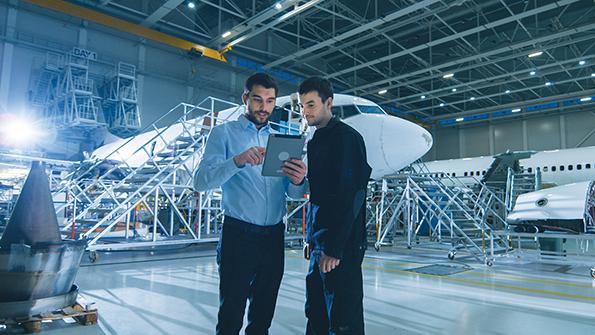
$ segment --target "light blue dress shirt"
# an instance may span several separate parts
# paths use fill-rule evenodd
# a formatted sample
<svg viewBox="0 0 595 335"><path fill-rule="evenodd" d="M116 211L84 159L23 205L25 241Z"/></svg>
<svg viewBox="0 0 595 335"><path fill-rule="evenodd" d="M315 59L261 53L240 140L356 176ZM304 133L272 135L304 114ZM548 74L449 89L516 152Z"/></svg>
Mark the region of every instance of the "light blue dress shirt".
<svg viewBox="0 0 595 335"><path fill-rule="evenodd" d="M215 127L211 131L203 157L195 174L194 187L196 191L203 191L216 188L221 186L223 193L222 205L226 215L257 225L267 226L279 223L286 213L286 194L290 197L296 199L302 198L307 189L307 183L306 179L301 185L293 185L287 177L265 177L261 175L262 165L254 166L247 164L241 168L236 166L233 157L255 146L266 147L271 130L268 124L259 129L242 114L237 121L231 121Z"/></svg>

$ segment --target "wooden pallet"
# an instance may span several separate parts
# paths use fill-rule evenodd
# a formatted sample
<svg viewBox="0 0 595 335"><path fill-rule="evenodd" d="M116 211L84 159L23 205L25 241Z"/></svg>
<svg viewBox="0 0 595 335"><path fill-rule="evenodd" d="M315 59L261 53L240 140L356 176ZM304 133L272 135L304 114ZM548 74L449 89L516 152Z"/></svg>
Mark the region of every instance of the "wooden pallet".
<svg viewBox="0 0 595 335"><path fill-rule="evenodd" d="M20 319L12 319L0 320L0 324L7 325L20 325L28 333L39 333L42 329L42 322L45 322L58 320L73 319L78 323L85 326L97 324L98 316L98 312L94 303L88 303L79 297L74 305L58 310L51 312Z"/></svg>

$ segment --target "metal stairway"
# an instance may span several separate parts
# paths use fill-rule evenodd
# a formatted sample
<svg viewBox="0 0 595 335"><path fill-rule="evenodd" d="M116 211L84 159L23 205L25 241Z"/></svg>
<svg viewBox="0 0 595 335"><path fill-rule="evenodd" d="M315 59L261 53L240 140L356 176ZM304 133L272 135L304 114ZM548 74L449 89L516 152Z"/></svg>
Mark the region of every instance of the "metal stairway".
<svg viewBox="0 0 595 335"><path fill-rule="evenodd" d="M212 126L227 121L217 117L218 111L239 106L232 103L209 97L196 106L182 103L171 110L154 123L143 130L143 134L129 139L126 143L114 148L106 157L89 164L83 165L69 175L68 182L53 192L56 203L56 212L65 216L63 232L90 239L90 249L99 249L98 240L115 230L124 231L124 236L127 240L138 228L134 218L138 214L139 208L147 212L153 220L152 228L144 238L151 240L146 245L156 242L159 236L180 240L178 233L181 229L184 233L181 239L192 240L200 239L201 229L192 225L193 202L197 201L193 198L192 181L194 168L199 162ZM175 118L177 120L168 126L160 128L156 125ZM169 214L169 220L161 220L163 211ZM205 204L201 203L196 204L202 208Z"/></svg>
<svg viewBox="0 0 595 335"><path fill-rule="evenodd" d="M383 245L392 244L391 239L395 234L399 226L403 228L408 248L413 247L417 242L423 227L427 229L430 240L436 243L450 245L448 257L453 260L457 251L463 249L478 260L491 264L488 256L490 237L495 229L503 228L506 224L503 213L504 203L484 185L475 192L455 178L446 177L442 180L434 177L429 173L416 173L410 172L393 176L382 181L382 191L376 217L377 239L375 246L377 250ZM501 252L507 250L507 242L498 236L494 236L494 251Z"/></svg>

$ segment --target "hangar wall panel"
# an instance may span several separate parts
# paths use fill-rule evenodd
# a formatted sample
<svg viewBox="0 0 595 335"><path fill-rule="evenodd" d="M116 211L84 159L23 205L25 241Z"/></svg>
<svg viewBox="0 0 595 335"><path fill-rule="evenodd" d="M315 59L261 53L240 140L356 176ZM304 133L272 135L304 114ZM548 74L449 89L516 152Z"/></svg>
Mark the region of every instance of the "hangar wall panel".
<svg viewBox="0 0 595 335"><path fill-rule="evenodd" d="M62 23L51 17L19 9L17 13L16 24L16 28L19 38L43 45L44 46L54 47L56 43L69 44L77 41L78 35L78 27L71 23ZM44 43L44 40L55 42L54 43Z"/></svg>
<svg viewBox="0 0 595 335"><path fill-rule="evenodd" d="M436 159L446 159L460 156L459 149L459 132L457 128L444 128L436 131L436 137L440 140L435 140L434 143L436 151Z"/></svg>
<svg viewBox="0 0 595 335"><path fill-rule="evenodd" d="M490 149L489 146L489 132L483 127L470 127L460 129L461 134L462 138L462 149L461 156L468 157L482 156L483 155L489 154Z"/></svg>
<svg viewBox="0 0 595 335"><path fill-rule="evenodd" d="M523 133L521 121L512 122L500 123L494 125L494 153L500 153L504 152L508 150L523 150ZM487 125L484 128L486 132L490 131Z"/></svg>
<svg viewBox="0 0 595 335"><path fill-rule="evenodd" d="M580 144L581 147L590 146L595 146L595 133L591 133L595 128L595 116L594 112L578 112L578 113L565 114L566 130L566 144L568 148L575 148L586 136L590 135L584 142Z"/></svg>
<svg viewBox="0 0 595 335"><path fill-rule="evenodd" d="M527 120L527 128L528 150L548 150L561 148L560 127L560 123L559 116L548 116L546 117L531 119Z"/></svg>

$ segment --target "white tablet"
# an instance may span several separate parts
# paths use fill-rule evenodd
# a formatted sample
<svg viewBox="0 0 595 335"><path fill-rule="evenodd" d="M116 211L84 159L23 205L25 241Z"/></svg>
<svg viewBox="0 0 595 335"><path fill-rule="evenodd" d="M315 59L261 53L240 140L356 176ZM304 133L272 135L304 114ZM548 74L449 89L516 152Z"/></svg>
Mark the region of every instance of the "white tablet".
<svg viewBox="0 0 595 335"><path fill-rule="evenodd" d="M305 137L300 135L270 134L267 144L265 158L262 169L262 176L285 176L282 170L284 162L292 158L300 159L302 158L305 142Z"/></svg>

